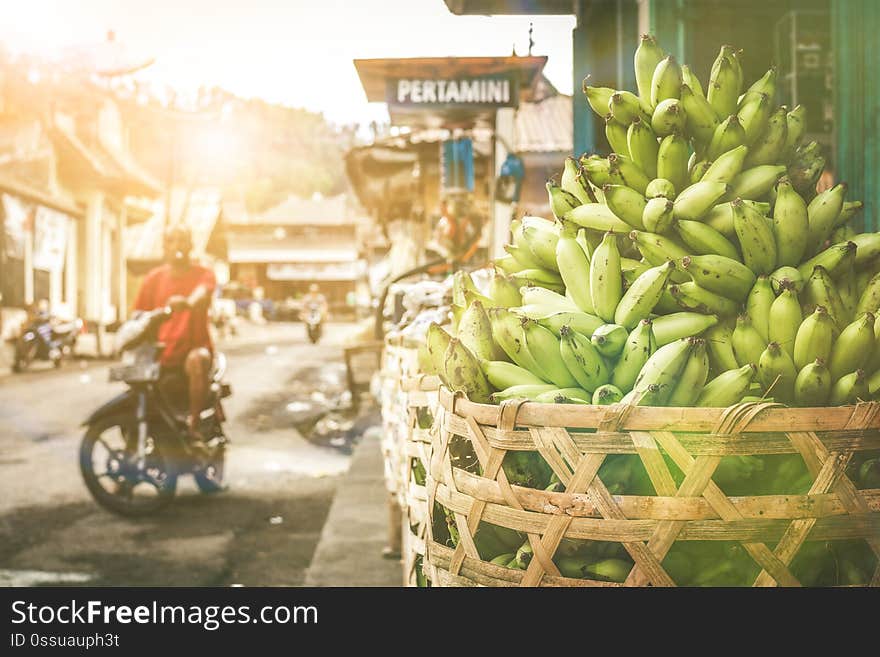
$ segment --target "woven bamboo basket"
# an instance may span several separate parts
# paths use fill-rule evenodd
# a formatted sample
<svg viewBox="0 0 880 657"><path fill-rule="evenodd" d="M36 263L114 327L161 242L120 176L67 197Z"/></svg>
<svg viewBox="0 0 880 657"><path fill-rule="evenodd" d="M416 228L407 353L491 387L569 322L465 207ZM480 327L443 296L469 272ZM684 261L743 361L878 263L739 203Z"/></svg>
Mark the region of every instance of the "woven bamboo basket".
<svg viewBox="0 0 880 657"><path fill-rule="evenodd" d="M432 424L437 410L440 381L436 376L419 375L403 378L402 387L407 396L407 430L404 435L402 484L404 501L402 520L402 550L403 580L405 586L419 586L419 578L426 577L430 582L425 565L427 530L427 491L425 487L425 477L430 466ZM417 468L422 472L420 478Z"/></svg>
<svg viewBox="0 0 880 657"><path fill-rule="evenodd" d="M880 489L858 489L846 472L851 459L880 448L880 402L829 408L788 408L769 403L741 404L726 409L559 405L540 404L513 400L498 406L473 403L441 387L427 488L428 521L427 560L433 586L673 586L677 584L663 564L673 544L683 549L708 541L728 542L749 559L755 576L744 583L756 586L800 586L791 564L807 540L813 545L843 541L859 543L871 561L864 584L880 587ZM789 455L800 454L812 480L805 494L727 495L713 479L722 457ZM617 542L633 565L623 582L563 577L555 559L562 540ZM511 529L526 537L534 554L525 570L494 565L481 559L474 537L481 522ZM656 495L613 495L597 474L605 460L614 455L634 455L644 467ZM562 493L511 485L502 464L508 452L537 451L561 482ZM452 517L460 538L453 548L434 534L448 520L437 515ZM460 467L462 461L451 458L451 445L471 446L478 467ZM679 470L674 478L670 460Z"/></svg>

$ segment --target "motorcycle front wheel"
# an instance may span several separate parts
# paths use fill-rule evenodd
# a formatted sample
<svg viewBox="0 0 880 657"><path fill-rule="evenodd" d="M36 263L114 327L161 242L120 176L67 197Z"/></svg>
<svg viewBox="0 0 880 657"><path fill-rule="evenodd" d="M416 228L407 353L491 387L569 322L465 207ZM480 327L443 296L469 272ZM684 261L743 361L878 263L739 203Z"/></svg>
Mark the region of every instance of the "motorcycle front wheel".
<svg viewBox="0 0 880 657"><path fill-rule="evenodd" d="M164 455L159 442L148 435L143 466L137 463L136 446L136 426L130 417L109 417L90 425L83 438L80 449L80 468L86 486L97 503L109 511L128 517L137 517L152 514L162 509L172 501L176 491L177 473L168 455Z"/></svg>
<svg viewBox="0 0 880 657"><path fill-rule="evenodd" d="M221 443L215 447L209 463L202 469L194 472L194 477L197 485L201 492L207 494L220 492L225 490L225 443Z"/></svg>

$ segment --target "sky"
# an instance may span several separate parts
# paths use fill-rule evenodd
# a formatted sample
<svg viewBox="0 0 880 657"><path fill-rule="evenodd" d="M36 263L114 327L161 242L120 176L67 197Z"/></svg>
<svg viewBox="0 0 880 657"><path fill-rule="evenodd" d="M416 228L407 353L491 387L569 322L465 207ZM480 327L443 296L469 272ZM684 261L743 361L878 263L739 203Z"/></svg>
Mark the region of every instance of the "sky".
<svg viewBox="0 0 880 657"><path fill-rule="evenodd" d="M109 29L137 56L156 58L153 66L138 75L186 91L204 84L219 85L237 94L322 112L334 123L365 123L388 118L383 104L368 104L351 60L358 58L509 55L515 45L517 54L527 54L529 21L534 22L534 54L550 56L544 73L562 93L572 93L571 44L572 16L537 16L464 17L451 14L441 0L0 0L0 41L10 50L51 55L61 48L101 42Z"/></svg>

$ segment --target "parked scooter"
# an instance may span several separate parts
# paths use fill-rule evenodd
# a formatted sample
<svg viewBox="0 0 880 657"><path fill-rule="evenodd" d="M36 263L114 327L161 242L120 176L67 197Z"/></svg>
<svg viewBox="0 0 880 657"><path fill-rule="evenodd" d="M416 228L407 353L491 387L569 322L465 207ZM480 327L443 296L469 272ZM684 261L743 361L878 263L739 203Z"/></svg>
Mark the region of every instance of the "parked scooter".
<svg viewBox="0 0 880 657"><path fill-rule="evenodd" d="M14 343L13 372L24 372L34 360L51 361L56 368L61 367L63 358L72 356L75 350L78 336L83 326L82 320L78 318L72 321L59 321L49 313L47 308L41 308L34 313L31 320L27 323Z"/></svg>
<svg viewBox="0 0 880 657"><path fill-rule="evenodd" d="M322 333L323 313L320 305L316 303L310 303L306 309L304 321L306 326L308 338L312 344L316 344L321 337Z"/></svg>
<svg viewBox="0 0 880 657"><path fill-rule="evenodd" d="M173 313L169 307L139 314L121 326L118 333L119 349L123 354L123 364L110 369L110 381L124 381L130 388L94 411L84 423L87 428L80 447L80 467L86 486L96 501L108 510L127 516L140 516L158 511L173 500L179 475L192 473L200 490L207 493L221 490L223 486L227 438L223 430L224 414L220 400L232 394L229 385L223 382L226 366L225 356L219 353L215 355L207 402L201 414L199 430L205 439L209 454L206 458L193 450L187 426L188 408L185 377L170 375L162 370L159 360L164 346L156 341L158 328Z"/></svg>

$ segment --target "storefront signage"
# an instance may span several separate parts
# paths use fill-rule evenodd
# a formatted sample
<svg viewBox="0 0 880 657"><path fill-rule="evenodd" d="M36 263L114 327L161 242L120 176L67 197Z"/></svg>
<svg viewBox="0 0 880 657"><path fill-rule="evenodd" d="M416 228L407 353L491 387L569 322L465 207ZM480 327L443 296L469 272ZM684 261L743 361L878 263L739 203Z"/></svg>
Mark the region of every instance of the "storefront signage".
<svg viewBox="0 0 880 657"><path fill-rule="evenodd" d="M446 79L402 78L388 80L387 101L390 105L416 107L420 106L429 107L483 107L492 108L517 106L519 91L516 76L496 76L474 77Z"/></svg>

